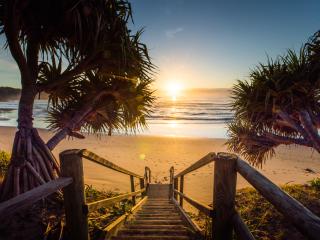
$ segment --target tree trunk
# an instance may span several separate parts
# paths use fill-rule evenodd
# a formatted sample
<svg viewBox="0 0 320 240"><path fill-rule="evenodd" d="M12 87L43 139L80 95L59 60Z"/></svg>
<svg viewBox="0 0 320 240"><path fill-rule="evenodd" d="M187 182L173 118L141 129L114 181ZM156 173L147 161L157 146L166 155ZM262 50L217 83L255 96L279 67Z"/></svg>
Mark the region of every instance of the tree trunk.
<svg viewBox="0 0 320 240"><path fill-rule="evenodd" d="M27 191L39 185L56 178L59 173L58 163L50 151L40 137L36 129L33 128L33 118L32 118L34 99L36 95L36 89L30 86L26 87L23 86L19 103L18 118L18 130L15 136L13 145L11 161L0 191L0 201L3 201Z"/></svg>

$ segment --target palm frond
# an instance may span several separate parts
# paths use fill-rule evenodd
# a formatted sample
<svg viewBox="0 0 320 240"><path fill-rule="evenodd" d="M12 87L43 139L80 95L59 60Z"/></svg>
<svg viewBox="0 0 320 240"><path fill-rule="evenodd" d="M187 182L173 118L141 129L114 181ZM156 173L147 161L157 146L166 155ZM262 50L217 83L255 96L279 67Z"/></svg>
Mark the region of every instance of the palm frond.
<svg viewBox="0 0 320 240"><path fill-rule="evenodd" d="M228 126L230 138L227 143L229 149L245 156L248 160L254 164L261 163L274 154L274 150L280 143L264 137L268 134L273 134L295 140L305 136L297 127L291 124L300 125L299 112L307 109L308 113L313 117L315 126L317 123L317 117L320 113L319 103L320 81L319 77L320 73L319 63L315 63L320 45L318 33L310 42L302 46L299 52L288 50L286 54L273 60L269 58L266 64L260 64L250 72L249 80L237 81L232 90L232 107L235 114L234 121ZM292 121L290 123L283 119L279 113L284 111ZM298 141L291 141L294 144Z"/></svg>

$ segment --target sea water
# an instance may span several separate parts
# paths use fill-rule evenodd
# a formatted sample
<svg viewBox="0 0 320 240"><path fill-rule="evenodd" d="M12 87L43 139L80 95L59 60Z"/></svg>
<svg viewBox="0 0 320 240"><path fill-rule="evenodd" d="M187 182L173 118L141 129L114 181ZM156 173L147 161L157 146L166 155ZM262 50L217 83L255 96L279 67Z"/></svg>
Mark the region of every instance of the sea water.
<svg viewBox="0 0 320 240"><path fill-rule="evenodd" d="M226 89L199 89L197 90L190 90L183 92L179 95L175 96L169 96L164 93L158 94L157 99L150 115L147 119L148 128L137 132L136 134L169 136L182 137L196 137L225 138L227 135L227 124L233 119L233 114L230 105L231 100L230 95L230 91ZM18 101L10 101L8 102L0 102L0 126L17 126ZM35 127L47 129L48 125L46 121L48 113L48 105L46 100L36 100L34 106L33 114ZM125 134L123 133L116 133L119 134ZM132 134L134 133L125 133Z"/></svg>

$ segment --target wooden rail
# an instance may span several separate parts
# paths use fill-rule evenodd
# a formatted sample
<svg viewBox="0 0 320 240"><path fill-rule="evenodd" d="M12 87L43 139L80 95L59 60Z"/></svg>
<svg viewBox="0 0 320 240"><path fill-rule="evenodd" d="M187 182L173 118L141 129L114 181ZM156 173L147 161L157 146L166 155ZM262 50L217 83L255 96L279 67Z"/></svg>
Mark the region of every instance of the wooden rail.
<svg viewBox="0 0 320 240"><path fill-rule="evenodd" d="M173 191L182 197L180 198L183 199L184 199L190 204L206 215L210 217L213 216L213 209L207 205L197 201L176 190ZM181 207L181 204L180 205Z"/></svg>
<svg viewBox="0 0 320 240"><path fill-rule="evenodd" d="M145 176L134 173L114 164L111 162L87 150L72 149L60 153L61 171L61 175L65 177L72 177L73 183L63 189L65 210L66 214L66 221L67 229L69 230L68 235L70 239L84 240L88 240L88 213L95 211L102 207L106 207L114 205L128 198L132 198L133 205L137 206L136 203L136 195L143 195L146 190L145 186L149 184L151 180L151 171L147 166L145 169ZM104 199L87 204L84 194L83 169L82 159L84 158L113 170L130 176L130 182L131 192L114 197ZM125 218L121 216L109 225L106 229L106 233L112 232L114 227L118 226ZM135 190L134 177L139 179L140 190Z"/></svg>
<svg viewBox="0 0 320 240"><path fill-rule="evenodd" d="M77 154L78 154L84 158L97 163L103 166L108 168L119 172L127 175L135 177L140 179L144 179L144 177L142 176L127 170L101 157L100 157L94 153L89 151L85 149L81 150L67 150L70 151L74 151L76 155ZM147 166L146 168L150 170Z"/></svg>
<svg viewBox="0 0 320 240"><path fill-rule="evenodd" d="M58 178L58 179L45 183L31 190L21 194L4 202L3 201L0 205L0 221L11 216L13 214L19 211L28 207L29 206L59 190L73 182L72 181L72 178Z"/></svg>
<svg viewBox="0 0 320 240"><path fill-rule="evenodd" d="M114 197L105 199L90 203L87 204L88 211L91 212L98 210L100 208L104 207L108 207L114 205L114 204L133 196L135 196L142 193L146 191L146 189L145 188L134 192L124 194Z"/></svg>
<svg viewBox="0 0 320 240"><path fill-rule="evenodd" d="M319 240L320 228L320 218L313 213L296 200L287 194L247 163L239 158L235 155L226 153L210 153L178 174L174 175L174 167L170 167L170 182L172 185L172 191L171 196L176 204L179 195L179 200L180 207L183 207L183 200L185 200L194 207L208 216L212 217L212 239L222 240L229 240L233 239L233 230L239 238L243 240L255 240L250 231L239 215L235 208L235 200L237 173L239 173L263 196L280 212L303 234L310 239ZM213 201L213 209L205 204L199 202L187 196L183 193L184 187L184 176L189 173L202 167L214 161L214 178ZM180 189L178 187L180 178Z"/></svg>
<svg viewBox="0 0 320 240"><path fill-rule="evenodd" d="M291 222L296 228L310 239L320 239L320 218L314 214L295 199L290 196L252 167L247 163L241 159L237 159L237 170L253 187L257 189L260 194L265 198L280 212L285 216L287 220Z"/></svg>

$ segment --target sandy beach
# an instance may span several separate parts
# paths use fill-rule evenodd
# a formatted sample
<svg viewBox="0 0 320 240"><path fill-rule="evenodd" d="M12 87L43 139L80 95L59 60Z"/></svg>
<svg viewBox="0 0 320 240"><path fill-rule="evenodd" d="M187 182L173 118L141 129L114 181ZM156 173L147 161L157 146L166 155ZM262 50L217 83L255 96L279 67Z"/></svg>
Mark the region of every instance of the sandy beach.
<svg viewBox="0 0 320 240"><path fill-rule="evenodd" d="M170 167L174 165L177 173L210 152L219 152L226 151L225 143L225 139L172 137L152 136L98 136L100 137L90 135L83 140L73 139L65 140L59 144L53 152L57 158L60 152L66 149L88 149L122 167L140 174L144 174L144 167L149 166L152 171L153 181L164 182L168 181ZM311 179L320 176L320 155L308 148L292 146L288 147L284 146L277 149L277 153L275 157L267 161L259 170L266 176L277 184L285 184L304 183ZM102 167L94 163L84 159L85 183L101 189L122 191L129 191L129 177L127 176ZM212 198L213 178L212 179L213 164L210 164L190 174L185 177L185 191L188 195L206 203L210 203ZM10 151L16 129L11 127L0 127L0 149ZM249 185L245 180L238 176L238 182L237 187L242 188ZM40 134L46 141L52 134L45 130L39 130ZM313 173L305 170L310 169Z"/></svg>

